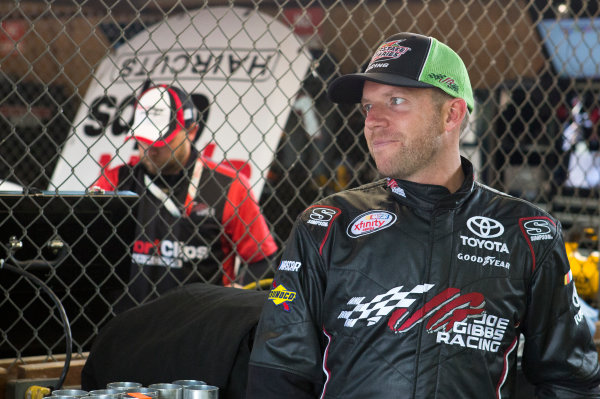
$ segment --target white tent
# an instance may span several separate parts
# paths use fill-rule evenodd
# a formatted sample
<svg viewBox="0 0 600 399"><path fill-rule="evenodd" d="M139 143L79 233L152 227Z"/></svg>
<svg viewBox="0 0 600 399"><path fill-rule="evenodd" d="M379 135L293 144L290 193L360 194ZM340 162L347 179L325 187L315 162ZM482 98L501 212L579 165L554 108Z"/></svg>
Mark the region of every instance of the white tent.
<svg viewBox="0 0 600 399"><path fill-rule="evenodd" d="M177 85L189 92L200 102L208 105L208 115L204 129L195 145L200 151L218 161L226 159L235 165L245 164L244 171L249 173L255 194L260 194L265 176L296 95L309 67L310 59L290 27L256 10L237 7L207 7L194 12L176 15L148 28L121 46L111 55L102 61L76 115L72 133L63 148L61 156L51 180L49 190L83 190L89 187L99 175L102 166L110 162L111 167L129 161L136 153L133 140L125 141L127 133L126 121L130 121L133 114L133 100L149 78L154 84L164 83Z"/></svg>

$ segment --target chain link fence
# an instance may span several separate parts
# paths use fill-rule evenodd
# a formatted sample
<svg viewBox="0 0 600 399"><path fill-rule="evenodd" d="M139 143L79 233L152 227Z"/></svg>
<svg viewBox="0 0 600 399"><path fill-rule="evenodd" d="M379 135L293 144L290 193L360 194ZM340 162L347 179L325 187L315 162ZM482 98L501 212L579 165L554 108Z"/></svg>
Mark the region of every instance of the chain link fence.
<svg viewBox="0 0 600 399"><path fill-rule="evenodd" d="M475 111L461 143L463 154L473 161L480 182L532 201L557 215L567 231L584 227L599 228L598 189L600 182L600 18L597 2L522 0L431 0L427 1L255 0L249 1L169 0L20 0L0 2L0 190L0 236L3 259L39 277L58 295L70 319L75 352L88 351L99 328L115 314L115 301L127 293L129 276L119 270L129 268L131 243L122 237L140 238L133 213L137 197L83 194L106 169L136 160L135 142L126 140L136 97L149 83L177 85L190 93L201 115L201 135L193 144L201 154L230 165L246 175L278 247L269 271L251 276L257 281L270 276L295 218L305 207L319 198L378 178L362 135L362 117L356 107L331 105L325 93L328 83L338 75L362 70L378 42L398 31L411 31L434 36L454 48L465 59L476 95ZM36 285L24 277L0 269L0 358L65 353L63 330L54 305Z"/></svg>

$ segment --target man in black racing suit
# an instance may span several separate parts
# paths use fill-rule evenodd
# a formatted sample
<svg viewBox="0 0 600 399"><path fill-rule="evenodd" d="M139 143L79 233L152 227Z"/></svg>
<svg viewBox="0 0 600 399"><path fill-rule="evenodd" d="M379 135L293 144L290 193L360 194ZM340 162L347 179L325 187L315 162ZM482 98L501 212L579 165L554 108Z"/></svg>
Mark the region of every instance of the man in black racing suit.
<svg viewBox="0 0 600 399"><path fill-rule="evenodd" d="M580 308L565 251L560 223L542 210L529 203L494 190L475 181L472 164L458 154L458 137L473 106L473 97L466 69L457 54L434 38L404 32L387 39L377 50L365 73L342 76L332 83L328 92L334 102L361 102L366 115L365 136L380 173L390 178L331 196L306 209L296 221L260 320L250 362L247 398L462 398L511 398L516 396L519 337L523 336L522 368L528 380L536 386L537 398L600 398L598 357Z"/></svg>

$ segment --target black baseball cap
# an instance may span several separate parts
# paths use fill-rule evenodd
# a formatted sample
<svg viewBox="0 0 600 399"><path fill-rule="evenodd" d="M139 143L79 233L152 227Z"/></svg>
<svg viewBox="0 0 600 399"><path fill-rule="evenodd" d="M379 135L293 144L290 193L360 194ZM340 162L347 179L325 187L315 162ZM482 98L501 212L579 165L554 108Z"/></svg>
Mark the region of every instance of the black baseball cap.
<svg viewBox="0 0 600 399"><path fill-rule="evenodd" d="M190 96L180 88L167 85L158 85L145 90L138 98L136 102L132 129L128 138L132 138L154 146L163 146L169 143L183 129L188 129L193 123L198 121L198 112Z"/></svg>
<svg viewBox="0 0 600 399"><path fill-rule="evenodd" d="M461 98L465 100L470 111L473 112L474 100L473 93L467 70L461 58L451 48L432 37L407 32L396 34L388 38L377 48L364 73L354 73L339 77L332 82L328 89L328 96L335 103L361 103L364 81L369 81L394 86L424 88L438 88L455 98Z"/></svg>

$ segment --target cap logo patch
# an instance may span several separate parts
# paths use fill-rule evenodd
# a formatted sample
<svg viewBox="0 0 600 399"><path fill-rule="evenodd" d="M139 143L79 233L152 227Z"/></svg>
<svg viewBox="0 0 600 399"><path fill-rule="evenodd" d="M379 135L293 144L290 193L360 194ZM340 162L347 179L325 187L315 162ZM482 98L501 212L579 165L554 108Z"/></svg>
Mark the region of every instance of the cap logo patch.
<svg viewBox="0 0 600 399"><path fill-rule="evenodd" d="M454 79L445 75L441 74L429 73L428 77L435 80L444 85L455 92L459 93L459 87L456 83Z"/></svg>
<svg viewBox="0 0 600 399"><path fill-rule="evenodd" d="M396 40L385 43L380 46L375 53L371 60L371 64L377 62L382 61L388 59L396 59L403 55L409 51L411 51L411 47L402 46L399 44L407 39L403 39L401 40Z"/></svg>
<svg viewBox="0 0 600 399"><path fill-rule="evenodd" d="M140 114L145 116L146 117L156 116L158 117L162 115L166 110L162 108L156 104L152 105L148 108L145 107L139 104L137 106L137 110Z"/></svg>

